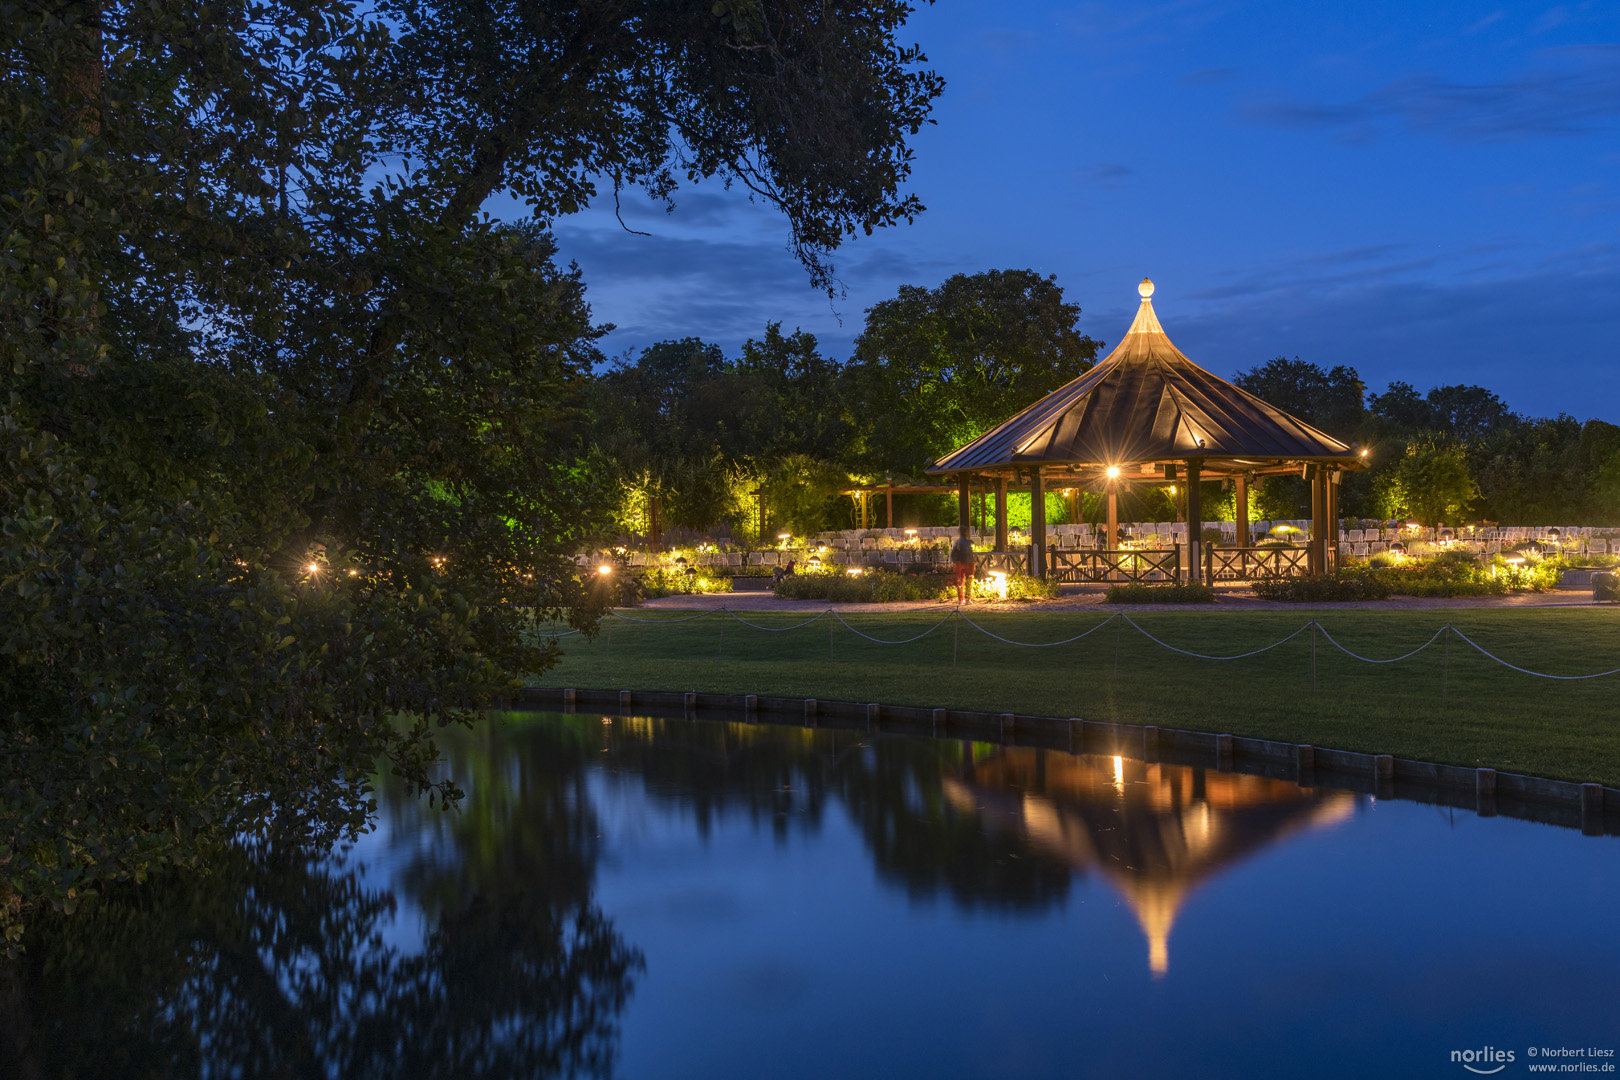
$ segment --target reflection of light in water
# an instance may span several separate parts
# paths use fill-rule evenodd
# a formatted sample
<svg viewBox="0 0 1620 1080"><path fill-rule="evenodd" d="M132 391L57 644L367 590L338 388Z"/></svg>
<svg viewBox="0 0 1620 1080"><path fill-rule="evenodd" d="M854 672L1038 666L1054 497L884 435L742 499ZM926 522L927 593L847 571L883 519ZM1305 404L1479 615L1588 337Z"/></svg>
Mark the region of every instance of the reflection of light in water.
<svg viewBox="0 0 1620 1080"><path fill-rule="evenodd" d="M1098 758L1008 747L976 765L971 780L944 779L946 799L958 809L992 813L1019 826L1035 847L1077 868L1098 870L1127 902L1147 938L1150 970L1157 977L1168 973L1168 942L1180 907L1199 884L1255 850L1301 829L1327 827L1353 814L1356 797L1340 792L1320 794L1285 781L1164 764L1126 763L1124 757Z"/></svg>

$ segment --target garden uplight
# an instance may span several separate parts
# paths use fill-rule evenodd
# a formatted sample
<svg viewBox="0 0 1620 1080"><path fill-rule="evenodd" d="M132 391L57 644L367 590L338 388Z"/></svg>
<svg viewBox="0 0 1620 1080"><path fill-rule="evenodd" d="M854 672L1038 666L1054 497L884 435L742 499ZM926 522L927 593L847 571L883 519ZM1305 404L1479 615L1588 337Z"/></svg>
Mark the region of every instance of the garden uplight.
<svg viewBox="0 0 1620 1080"><path fill-rule="evenodd" d="M599 575L603 576L608 575L612 572L612 567L606 563L599 566L597 571Z"/></svg>
<svg viewBox="0 0 1620 1080"><path fill-rule="evenodd" d="M1007 599L1008 595L1008 589L1007 576L1005 572L997 571L992 571L991 576L993 580L993 585L1000 599Z"/></svg>
<svg viewBox="0 0 1620 1080"><path fill-rule="evenodd" d="M318 574L320 569L318 563L312 562L307 565L306 569L309 574L314 575Z"/></svg>

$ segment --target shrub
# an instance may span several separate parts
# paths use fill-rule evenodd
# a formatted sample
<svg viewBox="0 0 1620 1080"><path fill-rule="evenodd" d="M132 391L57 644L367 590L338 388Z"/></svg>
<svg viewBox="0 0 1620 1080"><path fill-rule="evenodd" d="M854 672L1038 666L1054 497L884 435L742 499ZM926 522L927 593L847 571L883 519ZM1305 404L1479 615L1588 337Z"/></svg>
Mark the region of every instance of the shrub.
<svg viewBox="0 0 1620 1080"><path fill-rule="evenodd" d="M672 568L652 568L639 575L640 594L647 599L674 595L732 592L731 576L717 573L709 568L703 567L694 575L688 575L685 570Z"/></svg>
<svg viewBox="0 0 1620 1080"><path fill-rule="evenodd" d="M890 602L941 599L951 584L948 575L935 572L915 572L899 573L878 569L855 575L842 572L794 574L783 578L774 588L774 595L780 598L803 600L825 600L835 602Z"/></svg>
<svg viewBox="0 0 1620 1080"><path fill-rule="evenodd" d="M1313 575L1257 581L1253 584L1254 593L1261 599L1277 602L1330 602L1380 600L1387 599L1391 593L1391 586L1376 575L1364 573L1343 573L1336 575Z"/></svg>
<svg viewBox="0 0 1620 1080"><path fill-rule="evenodd" d="M1210 586L1194 583L1155 585L1138 582L1111 584L1106 592L1106 603L1203 603L1214 602L1216 598L1215 590Z"/></svg>
<svg viewBox="0 0 1620 1080"><path fill-rule="evenodd" d="M1057 582L1050 580L1043 581L1023 574L1010 574L1005 577L1006 596L1002 597L1000 584L994 577L975 578L972 584L971 599L980 601L1007 600L1026 600L1049 599L1057 597L1060 590ZM947 596L954 596L954 586L947 582Z"/></svg>

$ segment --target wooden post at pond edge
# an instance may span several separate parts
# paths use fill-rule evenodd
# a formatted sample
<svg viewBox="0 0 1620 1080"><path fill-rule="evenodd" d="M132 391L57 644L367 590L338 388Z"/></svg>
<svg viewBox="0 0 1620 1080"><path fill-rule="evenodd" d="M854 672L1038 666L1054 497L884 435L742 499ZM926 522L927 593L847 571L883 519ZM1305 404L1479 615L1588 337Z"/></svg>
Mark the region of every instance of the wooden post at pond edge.
<svg viewBox="0 0 1620 1080"><path fill-rule="evenodd" d="M995 551L1000 552L1006 552L1008 541L1008 485L1006 476L999 476L997 480L995 520Z"/></svg>

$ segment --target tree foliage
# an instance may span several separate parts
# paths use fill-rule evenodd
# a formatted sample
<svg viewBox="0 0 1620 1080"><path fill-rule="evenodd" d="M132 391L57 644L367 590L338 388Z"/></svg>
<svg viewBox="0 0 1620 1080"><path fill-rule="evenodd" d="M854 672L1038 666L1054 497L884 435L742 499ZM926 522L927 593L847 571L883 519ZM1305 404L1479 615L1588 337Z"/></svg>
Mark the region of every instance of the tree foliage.
<svg viewBox="0 0 1620 1080"><path fill-rule="evenodd" d="M372 809L367 775L379 755L412 786L455 796L434 774L433 725L466 720L553 658L555 646L526 632L535 618L565 617L589 629L599 602L580 590L568 555L605 522L614 490L593 463L585 394L599 339L577 271L558 267L543 222L629 184L669 198L679 178L739 181L781 209L813 280L830 284L829 254L846 235L908 218L921 207L904 191L908 147L941 84L894 35L909 8L897 3L669 4L583 0L504 6L387 0L364 12L343 0L82 2L0 8L0 159L5 260L0 261L0 437L8 466L0 515L0 612L8 626L0 687L8 777L0 788L0 911L12 942L25 905L69 906L98 883L204 859L230 836L352 832ZM501 191L530 204L537 220L514 228L480 215L486 198Z"/></svg>
<svg viewBox="0 0 1620 1080"><path fill-rule="evenodd" d="M1090 368L1101 345L1078 329L1080 306L1066 301L1054 276L1043 277L1031 270L991 270L972 275L955 274L937 288L903 286L896 297L872 306L855 347L850 376L853 399L861 402L860 443L854 455L869 471L895 470L918 475L933 460L968 441Z"/></svg>

